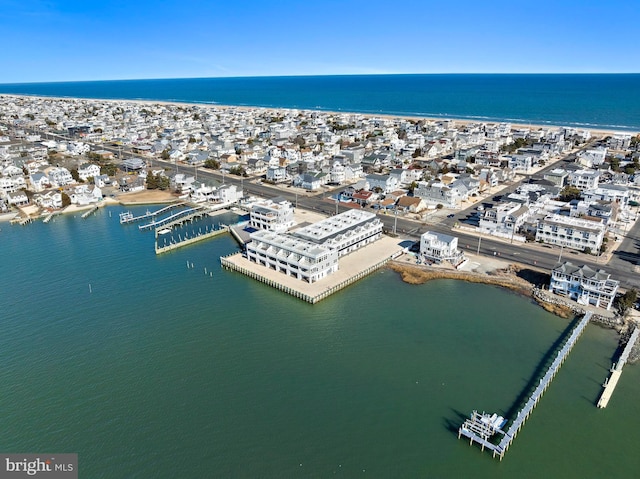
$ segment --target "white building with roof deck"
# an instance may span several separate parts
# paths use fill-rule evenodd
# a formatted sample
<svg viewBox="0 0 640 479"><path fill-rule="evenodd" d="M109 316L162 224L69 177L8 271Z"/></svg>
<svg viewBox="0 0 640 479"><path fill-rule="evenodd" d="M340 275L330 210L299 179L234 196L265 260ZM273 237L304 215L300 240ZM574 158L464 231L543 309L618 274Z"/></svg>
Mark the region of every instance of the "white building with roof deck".
<svg viewBox="0 0 640 479"><path fill-rule="evenodd" d="M619 285L618 281L610 279L610 275L601 269L595 270L586 265L578 267L567 261L563 263L558 263L552 271L549 289L552 292L559 295L568 297L583 305L592 305L609 310L613 304Z"/></svg>
<svg viewBox="0 0 640 479"><path fill-rule="evenodd" d="M249 260L301 280L313 283L337 271L338 267L338 251L331 248L285 234L281 234L269 231L258 231L251 234L251 240L246 247L246 253Z"/></svg>
<svg viewBox="0 0 640 479"><path fill-rule="evenodd" d="M294 217L294 209L290 202L283 200L275 202L271 200L266 200L261 202L253 204L251 208L249 225L253 228L277 232L284 232L293 227L296 223Z"/></svg>
<svg viewBox="0 0 640 479"><path fill-rule="evenodd" d="M573 186L583 191L591 189L597 188L599 183L600 172L593 170L586 170L582 169L580 170L570 171L568 177L568 185Z"/></svg>
<svg viewBox="0 0 640 479"><path fill-rule="evenodd" d="M306 241L325 246L338 252L339 257L345 255L375 241L381 237L383 225L379 218L373 213L356 209L347 211L296 230L292 235Z"/></svg>
<svg viewBox="0 0 640 479"><path fill-rule="evenodd" d="M538 222L536 233L536 241L550 244L554 244L572 249L583 250L588 248L595 253L600 250L603 240L606 227L602 220L592 220L581 218L575 218L554 214L550 214Z"/></svg>
<svg viewBox="0 0 640 479"><path fill-rule="evenodd" d="M423 258L429 261L433 261L437 263L448 261L455 266L460 265L464 260L464 253L458 249L458 238L453 236L447 235L442 233L427 231L420 236L420 253Z"/></svg>

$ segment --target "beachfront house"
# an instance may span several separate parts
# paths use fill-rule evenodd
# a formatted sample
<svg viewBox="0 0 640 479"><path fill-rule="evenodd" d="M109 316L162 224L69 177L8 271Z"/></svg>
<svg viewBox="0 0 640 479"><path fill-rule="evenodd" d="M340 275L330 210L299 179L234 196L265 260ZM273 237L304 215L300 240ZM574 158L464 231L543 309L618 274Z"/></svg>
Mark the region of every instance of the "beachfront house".
<svg viewBox="0 0 640 479"><path fill-rule="evenodd" d="M458 238L453 236L447 235L442 233L427 231L421 235L420 242L420 254L424 261L434 263L450 262L453 266L458 267L464 260L464 253L458 249Z"/></svg>
<svg viewBox="0 0 640 479"><path fill-rule="evenodd" d="M610 310L616 295L620 282L610 279L610 275L601 269L596 270L586 265L580 266L575 265L567 261L562 263L558 263L552 271L549 290L558 295L567 297L583 305L591 305Z"/></svg>

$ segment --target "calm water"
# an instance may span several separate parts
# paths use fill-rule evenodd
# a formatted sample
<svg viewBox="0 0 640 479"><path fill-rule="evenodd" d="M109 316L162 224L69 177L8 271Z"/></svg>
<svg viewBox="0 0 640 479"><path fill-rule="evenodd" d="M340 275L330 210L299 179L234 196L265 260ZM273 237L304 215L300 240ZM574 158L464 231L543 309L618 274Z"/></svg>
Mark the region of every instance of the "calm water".
<svg viewBox="0 0 640 479"><path fill-rule="evenodd" d="M640 131L640 74L444 74L440 75L377 75L176 79L17 84L0 84L0 93L7 93L88 98L157 100L339 111L457 118L626 130Z"/></svg>
<svg viewBox="0 0 640 479"><path fill-rule="evenodd" d="M391 271L381 271L315 306L308 305L237 274L220 270L218 257L237 248L227 235L156 258L152 234L119 225L116 207L85 219L70 216L22 227L0 224L0 262L3 274L0 350L2 357L0 407L0 450L8 452L50 451L79 453L81 478L308 477L633 477L640 465L636 447L640 440L637 424L640 367L628 366L607 410L594 407L617 342L613 333L590 325L502 463L456 437L461 417L475 409L509 413L553 344L570 324L545 312L527 300L494 287L444 280L420 286L405 285Z"/></svg>

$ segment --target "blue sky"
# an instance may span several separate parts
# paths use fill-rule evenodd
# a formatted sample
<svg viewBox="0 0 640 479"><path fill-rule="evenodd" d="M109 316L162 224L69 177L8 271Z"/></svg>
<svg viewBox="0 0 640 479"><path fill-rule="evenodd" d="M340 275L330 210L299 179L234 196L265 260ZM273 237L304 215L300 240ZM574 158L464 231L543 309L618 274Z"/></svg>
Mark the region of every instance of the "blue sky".
<svg viewBox="0 0 640 479"><path fill-rule="evenodd" d="M229 0L155 0L112 1L0 0L0 83L155 78L245 76L404 73L574 72L579 73L640 72L640 48L637 7L633 2L620 0L492 1L463 0L449 1L415 0L393 1L369 0L282 1Z"/></svg>

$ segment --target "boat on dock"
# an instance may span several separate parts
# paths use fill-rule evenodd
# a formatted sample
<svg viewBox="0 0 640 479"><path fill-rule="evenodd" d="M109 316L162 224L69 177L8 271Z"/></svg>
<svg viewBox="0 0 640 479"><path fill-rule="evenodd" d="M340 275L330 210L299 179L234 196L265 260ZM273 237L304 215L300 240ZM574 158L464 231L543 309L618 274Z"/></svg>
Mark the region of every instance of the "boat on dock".
<svg viewBox="0 0 640 479"><path fill-rule="evenodd" d="M164 229L160 229L157 233L160 235L162 235L166 234L171 233L171 229L169 228L162 228Z"/></svg>
<svg viewBox="0 0 640 479"><path fill-rule="evenodd" d="M121 225L122 224L127 223L132 221L134 217L133 213L129 211L125 212L121 212L119 216Z"/></svg>

